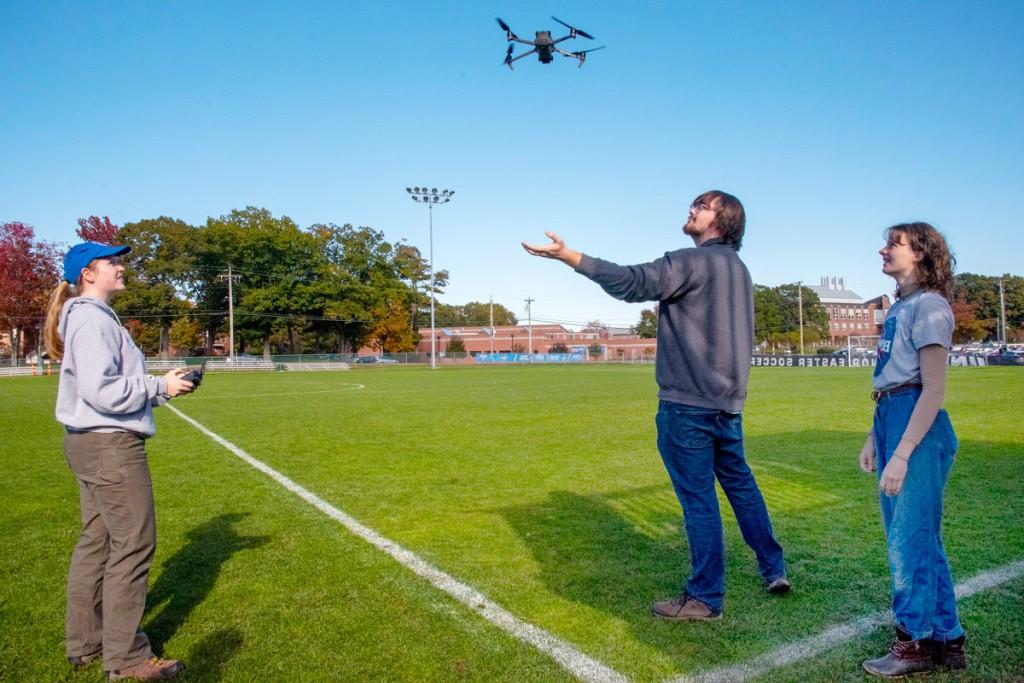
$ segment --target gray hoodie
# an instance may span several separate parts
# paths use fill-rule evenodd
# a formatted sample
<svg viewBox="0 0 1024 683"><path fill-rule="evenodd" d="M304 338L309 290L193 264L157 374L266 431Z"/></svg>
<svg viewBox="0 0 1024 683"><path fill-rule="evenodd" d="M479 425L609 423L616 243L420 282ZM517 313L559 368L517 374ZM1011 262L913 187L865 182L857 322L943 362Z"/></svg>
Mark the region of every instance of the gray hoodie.
<svg viewBox="0 0 1024 683"><path fill-rule="evenodd" d="M659 301L656 371L660 399L670 402L737 413L742 411L747 392L754 335L752 283L749 273L734 248L719 240L710 240L695 248L686 248L671 252L650 263L626 266L583 255L577 271L599 284L610 295L628 302Z"/></svg>
<svg viewBox="0 0 1024 683"><path fill-rule="evenodd" d="M72 431L130 431L148 438L156 432L151 407L166 402L166 379L146 374L145 357L111 308L101 300L91 297L75 297L65 302L57 330L64 343L64 356L61 367L56 412L56 419Z"/></svg>

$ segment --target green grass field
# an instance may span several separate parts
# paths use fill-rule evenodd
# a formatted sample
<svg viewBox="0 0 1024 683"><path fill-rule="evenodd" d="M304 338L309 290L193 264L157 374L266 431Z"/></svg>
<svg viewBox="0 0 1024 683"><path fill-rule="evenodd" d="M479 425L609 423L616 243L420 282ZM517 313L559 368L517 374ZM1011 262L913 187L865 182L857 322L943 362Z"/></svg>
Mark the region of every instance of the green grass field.
<svg viewBox="0 0 1024 683"><path fill-rule="evenodd" d="M855 462L871 418L869 371L859 369L754 369L745 416L747 450L787 554L794 592L781 598L763 593L752 557L723 498L728 559L725 619L711 624L659 623L648 615L651 600L679 592L689 563L678 506L655 447L656 390L651 365L464 369L376 368L346 372L209 375L198 394L174 401L176 408L344 511L515 613L634 680L658 681L739 664L826 629L888 608L889 581L873 478L860 472ZM157 503L159 539L144 627L160 653L187 661L186 681L445 680L555 681L572 679L554 660L510 636L348 531L166 410L158 410L158 436L148 443ZM0 379L0 680L101 681L102 665L71 673L63 657L63 580L77 532L77 489L61 455L61 430L52 418L56 378ZM957 582L1024 558L1024 373L1018 368L952 368L947 405L962 444L947 492L945 544ZM960 602L971 666L965 674L933 676L933 680L1024 680L1024 579L1017 578ZM800 663L770 671L758 680L864 680L859 660L882 653L892 631L877 629Z"/></svg>

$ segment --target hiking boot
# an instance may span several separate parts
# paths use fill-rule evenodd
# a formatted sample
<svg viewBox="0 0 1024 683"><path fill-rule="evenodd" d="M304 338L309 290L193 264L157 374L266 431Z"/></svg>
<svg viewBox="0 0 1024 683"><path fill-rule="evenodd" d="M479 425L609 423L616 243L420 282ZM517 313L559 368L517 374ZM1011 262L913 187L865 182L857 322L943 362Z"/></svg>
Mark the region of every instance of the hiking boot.
<svg viewBox="0 0 1024 683"><path fill-rule="evenodd" d="M145 681L168 679L173 677L185 669L184 664L178 660L164 660L154 656L137 664L122 669L106 671L106 681L130 680Z"/></svg>
<svg viewBox="0 0 1024 683"><path fill-rule="evenodd" d="M770 582L766 582L765 589L768 593L776 595L781 595L789 592L791 588L791 584L787 577L783 575Z"/></svg>
<svg viewBox="0 0 1024 683"><path fill-rule="evenodd" d="M862 663L863 667L869 674L887 678L900 678L910 675L928 673L933 671L932 650L926 640L911 640L908 634L897 628L897 639L893 641L889 652L883 657L871 660L866 660Z"/></svg>
<svg viewBox="0 0 1024 683"><path fill-rule="evenodd" d="M89 654L76 656L68 656L67 659L70 665L75 668L82 668L86 667L94 661L100 658L102 654L102 650L97 650L97 651Z"/></svg>
<svg viewBox="0 0 1024 683"><path fill-rule="evenodd" d="M717 610L685 593L676 598L653 603L651 610L653 615L659 618L671 620L702 620L706 621L722 619L722 610Z"/></svg>
<svg viewBox="0 0 1024 683"><path fill-rule="evenodd" d="M950 669L961 670L966 668L965 643L965 635L958 638L947 641L941 641L932 639L928 641L930 646L932 661L935 666L940 666Z"/></svg>

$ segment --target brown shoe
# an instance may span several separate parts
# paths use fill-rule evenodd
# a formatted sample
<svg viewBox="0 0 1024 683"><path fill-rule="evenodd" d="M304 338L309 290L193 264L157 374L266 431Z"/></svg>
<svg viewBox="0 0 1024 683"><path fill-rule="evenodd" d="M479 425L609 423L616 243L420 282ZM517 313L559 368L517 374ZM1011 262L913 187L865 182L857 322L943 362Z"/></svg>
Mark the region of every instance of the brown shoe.
<svg viewBox="0 0 1024 683"><path fill-rule="evenodd" d="M163 660L154 656L132 666L117 670L106 671L106 681L130 680L147 681L167 679L174 677L185 668L184 664L177 660Z"/></svg>
<svg viewBox="0 0 1024 683"><path fill-rule="evenodd" d="M898 637L893 642L889 652L883 657L871 660L866 660L862 663L863 667L869 674L887 678L902 678L909 675L930 673L933 669L932 652L927 641L903 639L909 637L904 633L898 631Z"/></svg>
<svg viewBox="0 0 1024 683"><path fill-rule="evenodd" d="M701 620L705 621L718 620L722 618L722 610L715 610L706 604L684 592L680 597L653 603L651 610L653 615L659 618L671 620Z"/></svg>
<svg viewBox="0 0 1024 683"><path fill-rule="evenodd" d="M930 646L932 661L935 666L944 667L948 669L961 670L966 668L965 641L965 635L956 639L947 641L929 640L928 642Z"/></svg>

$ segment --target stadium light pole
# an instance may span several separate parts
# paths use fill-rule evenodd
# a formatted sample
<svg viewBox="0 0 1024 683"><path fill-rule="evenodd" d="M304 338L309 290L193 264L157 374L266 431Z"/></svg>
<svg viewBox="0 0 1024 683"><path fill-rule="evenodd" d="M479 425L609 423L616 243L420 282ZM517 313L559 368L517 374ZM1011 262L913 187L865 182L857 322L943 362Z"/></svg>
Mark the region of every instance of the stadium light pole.
<svg viewBox="0 0 1024 683"><path fill-rule="evenodd" d="M432 216L432 209L435 204L448 203L454 195L454 191L446 189L440 191L436 188L416 187L407 187L406 190L413 200L427 205L428 209L429 233L429 253L431 280L430 279L431 291L431 368L436 370L435 300L435 271L433 261Z"/></svg>

